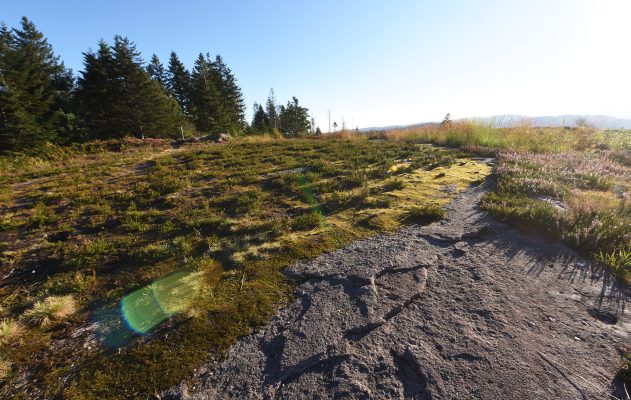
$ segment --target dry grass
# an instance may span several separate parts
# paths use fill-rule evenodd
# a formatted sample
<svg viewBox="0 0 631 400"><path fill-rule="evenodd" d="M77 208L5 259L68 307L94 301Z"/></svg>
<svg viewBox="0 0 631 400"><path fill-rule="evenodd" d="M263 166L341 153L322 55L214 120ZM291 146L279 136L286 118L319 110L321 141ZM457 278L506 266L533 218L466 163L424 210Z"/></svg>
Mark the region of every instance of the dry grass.
<svg viewBox="0 0 631 400"><path fill-rule="evenodd" d="M8 360L6 359L2 356L0 356L0 381L2 381L6 379L11 372L12 368L12 363Z"/></svg>
<svg viewBox="0 0 631 400"><path fill-rule="evenodd" d="M5 345L12 342L16 341L23 333L23 329L21 325L17 321L13 319L4 319L0 321L0 345Z"/></svg>
<svg viewBox="0 0 631 400"><path fill-rule="evenodd" d="M66 295L64 296L51 296L34 304L32 308L24 313L24 317L31 322L39 324L43 326L47 325L55 321L59 322L65 320L75 312L77 307L73 295Z"/></svg>
<svg viewBox="0 0 631 400"><path fill-rule="evenodd" d="M446 126L433 126L413 127L373 133L370 137L391 140L399 140L428 143L457 147L467 151L489 155L499 150L528 151L540 153L551 152L555 153L576 150L580 151L596 147L601 148L624 149L629 150L628 132L620 131L603 131L590 128L547 128L533 127L527 124L520 124L507 128L499 128L490 122L468 121L459 121Z"/></svg>

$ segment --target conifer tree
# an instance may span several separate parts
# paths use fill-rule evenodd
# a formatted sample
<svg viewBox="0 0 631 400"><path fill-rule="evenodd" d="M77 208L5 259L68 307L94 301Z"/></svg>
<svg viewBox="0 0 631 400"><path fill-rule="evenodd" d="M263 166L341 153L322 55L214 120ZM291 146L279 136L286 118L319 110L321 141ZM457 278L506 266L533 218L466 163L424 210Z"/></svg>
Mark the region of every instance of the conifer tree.
<svg viewBox="0 0 631 400"><path fill-rule="evenodd" d="M153 80L160 84L162 88L166 88L167 78L166 71L163 65L156 54L153 54L151 59L146 69L152 80Z"/></svg>
<svg viewBox="0 0 631 400"><path fill-rule="evenodd" d="M84 69L79 77L75 97L78 113L85 122L87 130L92 137L103 138L115 136L113 128L110 122L110 118L114 113L113 107L117 100L116 86L114 68L114 58L110 46L101 39L98 44L98 52L84 52Z"/></svg>
<svg viewBox="0 0 631 400"><path fill-rule="evenodd" d="M191 78L192 85L191 98L192 112L196 129L204 132L217 133L223 130L224 120L223 110L220 100L220 93L216 85L216 81L215 73L205 57L201 52L195 62Z"/></svg>
<svg viewBox="0 0 631 400"><path fill-rule="evenodd" d="M286 108L284 105L281 109L279 116L281 131L285 134L292 136L308 133L310 125L308 109L299 105L299 100L293 96L292 101L288 102Z"/></svg>
<svg viewBox="0 0 631 400"><path fill-rule="evenodd" d="M271 87L269 94L266 104L266 108L265 109L268 122L268 127L269 131L273 131L275 129L280 129L280 121L276 103L275 92Z"/></svg>
<svg viewBox="0 0 631 400"><path fill-rule="evenodd" d="M253 109L254 113L252 123L250 128L253 133L257 134L266 133L269 129L269 122L266 114L262 106L256 103L254 103Z"/></svg>
<svg viewBox="0 0 631 400"><path fill-rule="evenodd" d="M54 122L60 107L67 105L72 84L71 74L53 53L52 47L31 21L23 16L20 29L9 30L4 24L0 30L0 82L2 90L0 92L0 148L9 149L22 149L36 147L45 142L56 138Z"/></svg>
<svg viewBox="0 0 631 400"><path fill-rule="evenodd" d="M225 126L226 130L233 132L238 132L243 131L245 114L245 107L240 87L237 84L233 73L224 62L221 56L217 55L212 65L218 78L217 84L221 97L222 108L226 115L228 126Z"/></svg>
<svg viewBox="0 0 631 400"><path fill-rule="evenodd" d="M176 53L173 50L170 55L169 64L166 77L166 86L167 92L175 98L187 117L191 115L191 96L192 86L190 73L179 59Z"/></svg>
<svg viewBox="0 0 631 400"><path fill-rule="evenodd" d="M114 45L110 47L104 42L100 42L98 54L88 53L84 54L85 68L79 81L77 96L78 108L92 135L101 138L113 138L131 135L143 137L148 136L157 137L176 136L184 117L180 108L176 101L167 95L158 82L152 80L142 65L142 60L133 43L126 38L115 35Z"/></svg>
<svg viewBox="0 0 631 400"><path fill-rule="evenodd" d="M452 123L451 114L449 113L447 113L441 123L441 127L442 127L446 128L451 127Z"/></svg>
<svg viewBox="0 0 631 400"><path fill-rule="evenodd" d="M12 42L13 38L9 29L3 22L0 26L0 150L5 149L14 149L17 144L17 138L19 134L18 119L19 102L18 93L11 81L12 55Z"/></svg>

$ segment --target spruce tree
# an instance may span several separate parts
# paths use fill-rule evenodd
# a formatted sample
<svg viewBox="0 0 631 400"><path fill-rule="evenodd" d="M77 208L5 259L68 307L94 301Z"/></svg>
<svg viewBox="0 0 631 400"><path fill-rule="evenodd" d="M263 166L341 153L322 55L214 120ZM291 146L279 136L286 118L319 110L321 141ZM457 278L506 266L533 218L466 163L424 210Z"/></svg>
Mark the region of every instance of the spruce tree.
<svg viewBox="0 0 631 400"><path fill-rule="evenodd" d="M166 88L167 78L165 69L163 65L156 54L153 54L151 59L146 69L152 80L153 80L160 84L162 88Z"/></svg>
<svg viewBox="0 0 631 400"><path fill-rule="evenodd" d="M114 116L121 134L159 137L177 135L178 128L182 122L183 117L177 103L168 97L160 85L156 82L152 81L147 73L142 67L142 60L134 44L127 37L115 36L113 48L114 58L114 73L119 83L115 88L120 101L114 103Z"/></svg>
<svg viewBox="0 0 631 400"><path fill-rule="evenodd" d="M126 136L176 137L184 118L178 103L167 94L158 82L152 80L144 68L142 60L134 44L126 38L115 35L114 44L111 48L104 42L99 43L99 53L85 53L85 68L80 79L77 94L78 107L91 135L100 138L114 138Z"/></svg>
<svg viewBox="0 0 631 400"><path fill-rule="evenodd" d="M216 81L215 73L205 57L200 53L194 65L193 71L191 76L192 86L191 98L192 112L196 129L203 132L217 133L223 130L224 120L224 114L220 99L220 93L216 85Z"/></svg>
<svg viewBox="0 0 631 400"><path fill-rule="evenodd" d="M254 113L252 123L250 128L252 133L259 134L267 132L269 129L269 121L265 112L262 106L256 103L254 103L253 109Z"/></svg>
<svg viewBox="0 0 631 400"><path fill-rule="evenodd" d="M309 132L310 125L309 118L308 109L299 105L299 100L295 97L293 97L291 102L288 102L286 107L281 107L281 111L279 116L281 129L283 133L291 136L295 136Z"/></svg>
<svg viewBox="0 0 631 400"><path fill-rule="evenodd" d="M134 44L130 42L128 38L116 35L114 39L114 44L112 48L114 56L114 74L118 83L115 87L118 100L113 103L112 121L120 136L135 135L144 137L146 127L144 123L145 113L154 111L149 108L150 97L150 80L141 66L143 62Z"/></svg>
<svg viewBox="0 0 631 400"><path fill-rule="evenodd" d="M229 125L228 130L234 133L243 131L245 115L245 106L241 90L237 84L234 75L228 66L224 62L221 56L217 54L213 65L219 76L219 88L222 98L222 107L227 116Z"/></svg>
<svg viewBox="0 0 631 400"><path fill-rule="evenodd" d="M56 138L55 127L55 118L61 107L67 105L72 83L71 74L54 54L52 47L31 21L23 16L20 28L10 31L4 24L0 30L0 80L2 87L0 95L0 149L23 149L35 147Z"/></svg>
<svg viewBox="0 0 631 400"><path fill-rule="evenodd" d="M169 64L166 76L166 86L167 92L175 98L182 109L187 116L191 116L191 93L192 89L191 84L191 76L188 70L184 66L174 51L172 51L170 55Z"/></svg>
<svg viewBox="0 0 631 400"><path fill-rule="evenodd" d="M269 94L266 104L266 109L265 107L266 114L268 121L268 128L270 132L276 129L280 129L280 121L276 103L275 93L273 88L271 88Z"/></svg>
<svg viewBox="0 0 631 400"><path fill-rule="evenodd" d="M84 68L79 78L75 95L78 113L85 122L89 135L95 138L103 138L119 136L115 132L115 128L111 123L110 119L114 112L114 106L117 100L116 78L114 74L114 58L110 46L102 39L98 44L98 52L84 52Z"/></svg>
<svg viewBox="0 0 631 400"><path fill-rule="evenodd" d="M451 126L452 124L451 114L449 113L447 113L441 123L441 127L447 128Z"/></svg>
<svg viewBox="0 0 631 400"><path fill-rule="evenodd" d="M18 125L19 121L17 116L20 109L17 88L11 83L12 63L13 59L12 44L13 38L9 29L3 22L0 26L0 150L16 148L19 131Z"/></svg>

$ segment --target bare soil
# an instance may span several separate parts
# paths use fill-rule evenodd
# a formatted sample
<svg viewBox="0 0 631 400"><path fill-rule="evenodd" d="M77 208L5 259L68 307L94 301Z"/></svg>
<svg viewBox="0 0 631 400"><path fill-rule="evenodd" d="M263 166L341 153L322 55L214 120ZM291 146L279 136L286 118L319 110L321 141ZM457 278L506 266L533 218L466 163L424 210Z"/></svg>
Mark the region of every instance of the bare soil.
<svg viewBox="0 0 631 400"><path fill-rule="evenodd" d="M376 236L286 270L289 277L298 281L295 301L279 311L272 321L261 331L241 339L222 362L201 368L195 376L163 394L162 398L195 399L469 399L597 399L626 398L615 377L620 358L619 349L630 342L631 322L626 305L630 292L617 284L612 276L594 266L563 244L551 242L537 235L520 232L495 221L477 207L490 182L466 191L447 207L448 219L428 226L410 226L392 235Z"/></svg>

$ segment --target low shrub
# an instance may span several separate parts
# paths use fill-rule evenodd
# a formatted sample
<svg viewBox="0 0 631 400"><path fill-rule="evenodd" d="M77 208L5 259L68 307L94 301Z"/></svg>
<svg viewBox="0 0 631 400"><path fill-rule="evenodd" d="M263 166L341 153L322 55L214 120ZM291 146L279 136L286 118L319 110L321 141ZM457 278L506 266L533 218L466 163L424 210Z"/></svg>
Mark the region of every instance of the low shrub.
<svg viewBox="0 0 631 400"><path fill-rule="evenodd" d="M353 174L346 176L339 181L339 186L343 189L350 189L363 186L366 182L366 178L365 174L359 173L353 173Z"/></svg>
<svg viewBox="0 0 631 400"><path fill-rule="evenodd" d="M393 178L389 180L382 186L384 192L389 192L391 191L404 189L406 186L406 184L404 180L399 178Z"/></svg>
<svg viewBox="0 0 631 400"><path fill-rule="evenodd" d="M62 273L48 279L43 288L44 292L51 295L62 295L76 293L82 294L87 292L94 288L96 281L96 277L94 274L91 276L87 276L78 270L74 272Z"/></svg>
<svg viewBox="0 0 631 400"><path fill-rule="evenodd" d="M445 213L442 207L435 205L426 205L424 206L415 206L411 207L404 213L403 218L405 222L425 225L434 222L441 220L445 217Z"/></svg>
<svg viewBox="0 0 631 400"><path fill-rule="evenodd" d="M627 279L631 274L631 247L627 248L615 249L610 252L606 252L602 250L595 254L596 259L603 264L609 267L619 276L623 279Z"/></svg>
<svg viewBox="0 0 631 400"><path fill-rule="evenodd" d="M312 211L314 212L309 212L296 217L291 220L291 230L298 231L309 230L320 226L323 216L317 211Z"/></svg>

